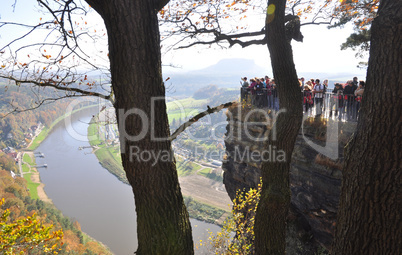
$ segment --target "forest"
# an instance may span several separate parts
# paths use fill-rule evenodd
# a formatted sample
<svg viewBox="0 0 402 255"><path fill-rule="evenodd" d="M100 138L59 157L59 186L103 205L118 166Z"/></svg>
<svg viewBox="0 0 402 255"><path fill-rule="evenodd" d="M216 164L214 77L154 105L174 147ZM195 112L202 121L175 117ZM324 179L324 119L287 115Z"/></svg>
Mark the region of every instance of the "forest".
<svg viewBox="0 0 402 255"><path fill-rule="evenodd" d="M14 160L3 155L0 155L1 160L0 167L0 197L6 200L0 207L0 215L8 209L9 213L7 221L0 220L0 227L6 224L14 223L19 220L35 214L41 223L47 227L51 227L51 231L62 230L63 238L57 241L57 247L56 251L60 254L112 254L107 248L90 237L81 231L80 224L63 215L53 204L46 203L38 199L31 199L29 193L26 180L20 177L13 178L10 174L10 170L14 171L15 164ZM16 246L21 248L14 249L12 254L16 254L28 247L32 249L30 254L42 254L43 250L43 245L23 245L24 234L14 242L21 244ZM7 245L7 233L2 231L0 234L0 250L7 251L9 247Z"/></svg>
<svg viewBox="0 0 402 255"><path fill-rule="evenodd" d="M18 149L22 148L31 142L33 130L31 130L31 126L37 126L39 122L46 127L49 128L54 121L59 117L65 114L67 106L72 102L73 98L66 98L62 99L63 94L54 89L35 88L28 86L19 86L9 85L4 79L0 81L0 96L3 100L0 100L0 149L11 147ZM83 106L83 104L77 107Z"/></svg>

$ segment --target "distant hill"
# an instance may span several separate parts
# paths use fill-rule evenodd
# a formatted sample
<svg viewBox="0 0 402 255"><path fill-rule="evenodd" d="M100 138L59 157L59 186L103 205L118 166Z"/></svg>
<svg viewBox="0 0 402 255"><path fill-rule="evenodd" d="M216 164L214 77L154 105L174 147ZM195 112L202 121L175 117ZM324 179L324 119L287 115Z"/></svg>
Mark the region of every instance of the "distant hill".
<svg viewBox="0 0 402 255"><path fill-rule="evenodd" d="M250 59L241 59L235 58L233 59L222 59L216 64L200 70L195 71L196 74L211 74L215 76L229 76L234 77L237 81L240 77L249 76L249 77L258 75L258 77L266 75L273 72L271 70L255 63L255 61Z"/></svg>
<svg viewBox="0 0 402 255"><path fill-rule="evenodd" d="M167 93L168 96L190 96L200 88L210 85L216 85L222 88L240 88L240 78L245 76L249 78L254 77L262 77L266 75L272 78L272 69L264 66L271 65L263 59L260 64L250 59L244 59L234 58L232 59L225 59L221 60L217 63L206 68L185 73L175 72L164 72L165 79L170 76L170 79L165 83L168 88ZM298 75L307 79L314 78L314 79L318 78L322 80L329 79L329 87L332 89L335 82L341 82L343 83L357 75L356 74L350 73L341 73L329 72L325 73L311 72L300 72ZM359 77L359 79L364 79L364 77Z"/></svg>
<svg viewBox="0 0 402 255"><path fill-rule="evenodd" d="M261 66L256 64L254 60L246 59L223 59L214 65L198 70L185 73L164 73L164 77L170 77L170 79L166 85L171 87L173 91L168 91L168 94L175 96L184 95L190 96L200 88L210 85L216 85L222 88L227 88L240 87L240 78L246 76L255 76L256 74L263 76L272 72Z"/></svg>

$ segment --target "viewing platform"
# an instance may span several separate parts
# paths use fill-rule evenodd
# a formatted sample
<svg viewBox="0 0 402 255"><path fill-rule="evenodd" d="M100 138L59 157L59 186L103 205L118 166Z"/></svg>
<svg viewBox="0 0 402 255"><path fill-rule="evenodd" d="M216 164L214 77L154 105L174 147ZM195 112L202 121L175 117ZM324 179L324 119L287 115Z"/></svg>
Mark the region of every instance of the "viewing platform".
<svg viewBox="0 0 402 255"><path fill-rule="evenodd" d="M358 114L360 107L361 96L357 96L349 94L338 93L334 94L332 89L327 89L327 92L323 93L321 101L316 99L313 91L301 91L301 102L303 105L303 114L311 117L315 117L319 116L323 118L331 119L345 122L346 121L352 121L357 122ZM279 97L277 91L269 91L265 88L258 90L251 91L249 88L240 88L240 99L243 104L248 104L260 108L264 108L271 109L275 111L279 111Z"/></svg>

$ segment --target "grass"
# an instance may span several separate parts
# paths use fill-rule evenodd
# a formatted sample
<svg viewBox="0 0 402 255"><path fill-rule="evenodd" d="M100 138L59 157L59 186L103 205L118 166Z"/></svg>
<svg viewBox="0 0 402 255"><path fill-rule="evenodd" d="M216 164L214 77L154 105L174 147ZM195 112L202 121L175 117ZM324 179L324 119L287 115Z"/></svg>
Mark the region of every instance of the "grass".
<svg viewBox="0 0 402 255"><path fill-rule="evenodd" d="M198 172L198 174L199 174L206 177L206 175L210 173L212 169L213 168L205 168Z"/></svg>
<svg viewBox="0 0 402 255"><path fill-rule="evenodd" d="M191 97L189 98L187 98L170 102L167 103L167 108L168 112L171 111L189 108L195 108L200 107L207 103L208 101L208 99L201 99L197 100Z"/></svg>
<svg viewBox="0 0 402 255"><path fill-rule="evenodd" d="M178 176L182 177L183 176L187 176L192 174L199 170L201 167L201 166L183 158L183 157L176 155L176 166L178 174Z"/></svg>
<svg viewBox="0 0 402 255"><path fill-rule="evenodd" d="M46 137L50 130L51 129L44 127L41 132L38 136L37 135L31 144L27 149L33 151L35 150Z"/></svg>
<svg viewBox="0 0 402 255"><path fill-rule="evenodd" d="M187 121L189 117L189 116L193 116L197 115L200 111L194 108L186 108L182 110L178 110L170 111L168 113L169 122L170 124L173 120L174 118L176 121L176 123L181 123L182 118L183 119Z"/></svg>
<svg viewBox="0 0 402 255"><path fill-rule="evenodd" d="M93 123L89 125L87 133L89 139L88 139L91 145L94 146L101 146L102 142L99 138L97 129L98 125L99 124Z"/></svg>
<svg viewBox="0 0 402 255"><path fill-rule="evenodd" d="M201 170L202 171L196 172L199 174L210 179L221 182L223 181L223 179L221 175L216 175L216 173L211 171L213 169L209 168L205 168Z"/></svg>
<svg viewBox="0 0 402 255"><path fill-rule="evenodd" d="M227 213L225 212L227 211L212 206L207 204L201 203L195 200L191 197L184 196L184 202L187 208L190 217L193 218L210 223L217 224L217 220L221 218L223 214Z"/></svg>
<svg viewBox="0 0 402 255"><path fill-rule="evenodd" d="M191 97L192 98L188 98L174 101L170 102L167 103L167 109L169 121L170 124L174 118L179 124L183 118L184 119L187 120L190 115L193 116L206 109L201 109L201 106L202 107L207 103L208 99L201 99L197 100Z"/></svg>
<svg viewBox="0 0 402 255"><path fill-rule="evenodd" d="M32 199L39 199L38 193L37 191L37 187L41 184L32 182L31 178L31 174L30 173L28 174L24 174L24 178L27 182L27 187L29 190L30 195Z"/></svg>
<svg viewBox="0 0 402 255"><path fill-rule="evenodd" d="M26 153L24 153L23 160L23 161L32 166L33 165L33 161L31 157Z"/></svg>
<svg viewBox="0 0 402 255"><path fill-rule="evenodd" d="M23 173L29 173L30 172L30 168L27 166L29 165L23 164L22 163L22 167Z"/></svg>
<svg viewBox="0 0 402 255"><path fill-rule="evenodd" d="M127 184L128 184L128 181L125 174L124 170L122 166L121 159L120 157L118 158L111 153L110 148L108 147L104 147L95 151L95 156L96 155L101 165L114 175L121 181Z"/></svg>
<svg viewBox="0 0 402 255"><path fill-rule="evenodd" d="M31 156L25 153L23 157L23 161L26 162L22 164L22 170L24 174L23 176L24 178L27 182L27 187L29 191L30 197L33 199L39 199L37 189L40 184L41 183L36 183L32 181L30 172L31 168L27 165L33 166L36 164L35 160L30 157Z"/></svg>
<svg viewBox="0 0 402 255"><path fill-rule="evenodd" d="M128 180L127 179L123 168L122 163L119 147L117 146L108 146L102 141L100 139L98 135L98 123L91 123L88 128L88 133L89 141L92 146L96 146L100 147L94 152L97 158L101 165L114 175L121 181L128 184Z"/></svg>

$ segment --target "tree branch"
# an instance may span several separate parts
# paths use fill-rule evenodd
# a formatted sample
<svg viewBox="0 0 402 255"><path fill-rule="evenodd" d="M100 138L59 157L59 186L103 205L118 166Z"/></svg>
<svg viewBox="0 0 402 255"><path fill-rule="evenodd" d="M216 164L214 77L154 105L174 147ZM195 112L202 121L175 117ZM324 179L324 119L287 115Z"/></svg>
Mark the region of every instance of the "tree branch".
<svg viewBox="0 0 402 255"><path fill-rule="evenodd" d="M29 108L23 109L19 109L10 103L10 105L13 109L12 111L8 112L3 116L0 118L4 118L8 116L9 115L16 113L20 113L37 109L43 105L46 105L46 103L51 103L62 99L76 97L82 97L87 95L76 95L70 96L72 95L65 95L67 96L63 96L55 98L46 98L39 101L41 102L36 103L36 105Z"/></svg>
<svg viewBox="0 0 402 255"><path fill-rule="evenodd" d="M192 43L188 45L178 47L177 49L182 49L191 47L195 45L210 44L217 43L223 41L227 41L231 47L237 44L241 46L243 48L253 45L259 45L266 44L267 40L265 36L263 39L258 40L242 41L237 38L248 37L249 37L265 35L265 29L264 27L261 31L251 32L236 34L226 35L228 34L223 34L218 31L214 29L210 30L204 29L198 29L195 31L189 33L194 34L189 36L190 37L197 34L203 34L208 33L213 34L215 35L215 39L208 41L199 41Z"/></svg>
<svg viewBox="0 0 402 255"><path fill-rule="evenodd" d="M85 96L93 96L108 100L109 100L113 105L114 101L112 97L112 94L106 95L96 92L86 91L78 88L64 87L59 86L59 83L42 82L27 80L20 80L13 77L11 77L0 75L0 78L3 78L8 79L13 81L17 84L35 84L36 86L43 87L50 87L55 88L55 89L64 91L71 92L79 93Z"/></svg>
<svg viewBox="0 0 402 255"><path fill-rule="evenodd" d="M184 123L177 129L174 132L169 138L170 141L172 141L177 138L177 136L181 134L185 129L193 124L205 116L213 113L218 112L223 109L227 108L233 105L239 103L237 102L227 102L229 103L222 104L216 107L212 108L211 109L208 105L207 108L209 108L205 111L198 114Z"/></svg>

